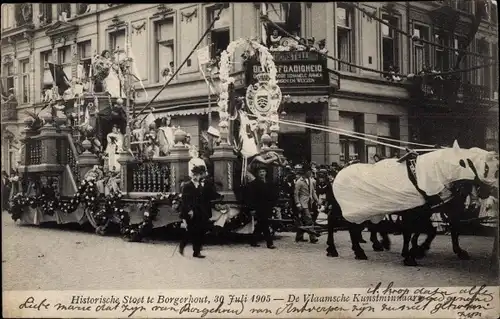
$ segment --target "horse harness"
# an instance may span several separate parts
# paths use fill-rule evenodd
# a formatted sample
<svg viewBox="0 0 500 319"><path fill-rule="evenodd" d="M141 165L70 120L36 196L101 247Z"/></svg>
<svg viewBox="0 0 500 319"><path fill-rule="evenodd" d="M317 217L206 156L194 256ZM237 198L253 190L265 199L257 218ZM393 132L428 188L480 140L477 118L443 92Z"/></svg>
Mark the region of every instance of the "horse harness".
<svg viewBox="0 0 500 319"><path fill-rule="evenodd" d="M406 163L408 177L411 182L417 191L421 194L425 201L428 207L434 207L440 205L444 203L442 199L438 194L430 196L418 186L416 175L416 162L418 155L414 154L405 159Z"/></svg>

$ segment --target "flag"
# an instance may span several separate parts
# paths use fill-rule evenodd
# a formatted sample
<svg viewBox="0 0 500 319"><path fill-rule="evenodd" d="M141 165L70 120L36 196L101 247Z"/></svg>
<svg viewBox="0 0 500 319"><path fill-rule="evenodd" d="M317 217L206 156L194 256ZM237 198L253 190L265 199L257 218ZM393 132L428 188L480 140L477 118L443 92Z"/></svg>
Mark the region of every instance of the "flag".
<svg viewBox="0 0 500 319"><path fill-rule="evenodd" d="M62 96L65 91L70 87L68 84L69 80L63 69L61 65L55 65L52 63L48 63L51 74L53 79L54 79L55 83L58 88L58 94Z"/></svg>
<svg viewBox="0 0 500 319"><path fill-rule="evenodd" d="M198 61L199 65L201 65L209 63L211 59L210 58L210 53L209 46L206 46L198 50L197 51Z"/></svg>

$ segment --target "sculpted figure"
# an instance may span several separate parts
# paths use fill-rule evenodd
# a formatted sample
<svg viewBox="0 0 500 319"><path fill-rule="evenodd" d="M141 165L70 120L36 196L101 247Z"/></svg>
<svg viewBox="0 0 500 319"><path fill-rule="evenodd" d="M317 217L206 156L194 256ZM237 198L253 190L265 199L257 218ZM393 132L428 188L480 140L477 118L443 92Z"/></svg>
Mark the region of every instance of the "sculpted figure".
<svg viewBox="0 0 500 319"><path fill-rule="evenodd" d="M120 170L121 166L118 161L117 153L122 152L123 150L123 140L124 138L119 129L117 125L114 125L112 131L107 136L107 142L106 153L108 157L108 166L110 171Z"/></svg>
<svg viewBox="0 0 500 319"><path fill-rule="evenodd" d="M161 155L168 155L171 147L173 146L175 142L174 135L174 129L172 126L170 117L167 117L162 119L161 125L158 131L158 141Z"/></svg>

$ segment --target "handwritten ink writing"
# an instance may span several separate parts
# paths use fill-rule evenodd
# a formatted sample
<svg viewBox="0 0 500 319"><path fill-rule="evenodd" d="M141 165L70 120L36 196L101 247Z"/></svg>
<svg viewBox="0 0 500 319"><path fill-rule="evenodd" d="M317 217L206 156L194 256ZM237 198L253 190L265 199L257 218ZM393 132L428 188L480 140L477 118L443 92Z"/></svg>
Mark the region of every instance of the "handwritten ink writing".
<svg viewBox="0 0 500 319"><path fill-rule="evenodd" d="M65 305L60 303L56 303L54 307L57 311L92 311L92 306L81 306L69 305Z"/></svg>
<svg viewBox="0 0 500 319"><path fill-rule="evenodd" d="M201 314L201 318L205 317L209 314L229 314L240 315L243 313L244 309L244 305L245 304L241 303L241 308L239 309L223 308L224 303L220 302L216 308L210 308L206 307L200 308L193 306L189 303L184 305L179 311L179 314L188 313L194 313Z"/></svg>
<svg viewBox="0 0 500 319"><path fill-rule="evenodd" d="M251 310L250 308L250 313L255 314L272 314L272 311L266 308L252 308Z"/></svg>
<svg viewBox="0 0 500 319"><path fill-rule="evenodd" d="M118 308L120 304L118 303L117 302L114 306L106 304L102 304L97 306L95 309L96 312L105 311L114 311L118 310Z"/></svg>
<svg viewBox="0 0 500 319"><path fill-rule="evenodd" d="M39 303L35 302L35 301L34 297L28 297L25 302L20 305L19 304L19 309L34 309L39 311L42 309L46 310L49 309L50 304L48 302L47 304L47 299L44 299L40 302Z"/></svg>
<svg viewBox="0 0 500 319"><path fill-rule="evenodd" d="M368 304L364 304L360 306L356 305L353 305L352 312L355 312L357 317L361 316L365 311L370 312L375 312L375 308L372 306Z"/></svg>
<svg viewBox="0 0 500 319"><path fill-rule="evenodd" d="M339 306L314 306L308 307L309 303L310 302L306 301L301 307L300 305L296 306L293 302L288 302L282 307L278 307L275 313L277 315L284 313L301 313L308 312L306 313L316 312L324 314L328 314L332 312L345 312L349 310Z"/></svg>
<svg viewBox="0 0 500 319"><path fill-rule="evenodd" d="M129 304L122 304L122 313L129 313L127 317L131 317L137 312L147 311L145 310L147 309L143 306L133 306Z"/></svg>

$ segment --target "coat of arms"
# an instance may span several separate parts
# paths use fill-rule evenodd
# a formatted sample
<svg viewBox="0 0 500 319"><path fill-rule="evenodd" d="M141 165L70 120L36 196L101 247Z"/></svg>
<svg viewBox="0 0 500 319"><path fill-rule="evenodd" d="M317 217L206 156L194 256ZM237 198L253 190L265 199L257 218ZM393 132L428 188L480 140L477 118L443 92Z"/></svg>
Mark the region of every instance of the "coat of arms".
<svg viewBox="0 0 500 319"><path fill-rule="evenodd" d="M250 112L255 115L266 116L274 112L278 111L282 98L282 94L280 89L277 85L273 87L268 83L269 79L269 75L265 73L257 75L258 82L254 85L250 85L247 89L246 96L246 103L248 107Z"/></svg>

